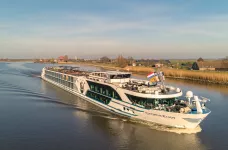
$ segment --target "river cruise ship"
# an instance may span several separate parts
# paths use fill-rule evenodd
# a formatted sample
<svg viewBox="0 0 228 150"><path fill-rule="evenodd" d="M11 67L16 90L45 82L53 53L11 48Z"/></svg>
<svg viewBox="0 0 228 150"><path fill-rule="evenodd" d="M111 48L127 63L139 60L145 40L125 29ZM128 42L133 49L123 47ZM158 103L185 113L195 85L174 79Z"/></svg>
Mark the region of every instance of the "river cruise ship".
<svg viewBox="0 0 228 150"><path fill-rule="evenodd" d="M204 104L209 100L202 97L194 96L192 92L188 91L184 97L181 88L178 88L158 83L159 84L153 84L146 80L136 79L131 77L131 73L127 72L112 71L98 72L81 71L79 67L63 66L56 66L54 67L46 67L42 69L41 78L46 81L55 85L92 103L104 109L116 114L133 119L145 121L178 128L195 128L206 118L210 111Z"/></svg>

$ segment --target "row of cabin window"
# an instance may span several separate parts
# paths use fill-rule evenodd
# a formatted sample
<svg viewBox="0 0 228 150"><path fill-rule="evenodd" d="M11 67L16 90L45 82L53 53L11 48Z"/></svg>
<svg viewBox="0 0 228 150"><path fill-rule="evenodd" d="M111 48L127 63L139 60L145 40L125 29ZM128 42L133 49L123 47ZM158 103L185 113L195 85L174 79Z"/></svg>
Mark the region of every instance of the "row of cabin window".
<svg viewBox="0 0 228 150"><path fill-rule="evenodd" d="M114 98L115 99L121 100L120 96L119 95L115 90L110 87L109 86L96 83L95 83L88 81L89 87L90 85L90 90L93 91L94 91L103 95Z"/></svg>
<svg viewBox="0 0 228 150"><path fill-rule="evenodd" d="M131 74L121 74L119 75L110 75L110 79L119 79L130 78L131 76Z"/></svg>
<svg viewBox="0 0 228 150"><path fill-rule="evenodd" d="M45 77L51 80L60 84L68 87L72 89L74 88L74 87L73 83L65 81L66 80L62 80L54 77L47 74L46 73Z"/></svg>
<svg viewBox="0 0 228 150"><path fill-rule="evenodd" d="M86 94L86 96L87 96L91 98L96 100L105 104L107 104L112 100L110 98L100 95L96 93L94 93L90 91L89 90Z"/></svg>
<svg viewBox="0 0 228 150"><path fill-rule="evenodd" d="M164 104L170 106L172 106L175 102L176 99L175 98L165 99L160 99L144 98L135 96L127 94L126 94L129 99L132 103L135 103L143 106L152 105L153 107L157 107L160 104Z"/></svg>
<svg viewBox="0 0 228 150"><path fill-rule="evenodd" d="M71 76L66 77L68 76L66 75L65 75L55 72L53 72L46 70L45 73L46 74L60 79L65 80L72 82L73 82L73 77Z"/></svg>

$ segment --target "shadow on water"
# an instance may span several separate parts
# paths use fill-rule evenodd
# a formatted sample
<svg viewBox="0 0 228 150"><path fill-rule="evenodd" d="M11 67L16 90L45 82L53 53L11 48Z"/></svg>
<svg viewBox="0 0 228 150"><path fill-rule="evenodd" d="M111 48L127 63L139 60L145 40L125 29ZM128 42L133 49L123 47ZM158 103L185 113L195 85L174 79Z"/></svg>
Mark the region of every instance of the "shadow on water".
<svg viewBox="0 0 228 150"><path fill-rule="evenodd" d="M108 138L112 143L114 149L132 149L130 150L139 149L173 149L177 150L188 149L199 149L201 150L206 149L197 135L198 134L176 134L167 132L163 132L156 130L148 128L148 127L138 123L128 122L121 120L114 120L101 117L97 116L91 116L88 114L75 111L74 115L83 119L87 120L86 125L92 125L93 129ZM81 129L83 133L85 129Z"/></svg>

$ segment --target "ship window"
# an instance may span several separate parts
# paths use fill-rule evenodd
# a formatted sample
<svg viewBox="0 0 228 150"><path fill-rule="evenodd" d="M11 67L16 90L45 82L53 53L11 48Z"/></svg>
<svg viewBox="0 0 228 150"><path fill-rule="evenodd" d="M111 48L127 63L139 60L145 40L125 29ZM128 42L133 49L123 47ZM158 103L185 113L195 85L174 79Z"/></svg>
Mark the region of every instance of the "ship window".
<svg viewBox="0 0 228 150"><path fill-rule="evenodd" d="M99 93L103 94L103 88L101 86L100 89Z"/></svg>
<svg viewBox="0 0 228 150"><path fill-rule="evenodd" d="M111 101L111 98L109 98L97 93L93 93L92 91L87 91L86 96L87 96L93 99L102 103L107 104Z"/></svg>
<svg viewBox="0 0 228 150"><path fill-rule="evenodd" d="M104 89L102 89L102 94L105 95L106 95L106 90Z"/></svg>
<svg viewBox="0 0 228 150"><path fill-rule="evenodd" d="M126 78L130 78L131 74L120 74L118 75L110 75L110 79L119 79Z"/></svg>
<svg viewBox="0 0 228 150"><path fill-rule="evenodd" d="M121 100L121 99L118 93L111 87L110 86L97 83L96 83L89 81L88 80L89 87L90 85L90 90L93 91L100 93L109 97L112 97L116 99ZM100 90L102 87L102 91Z"/></svg>
<svg viewBox="0 0 228 150"><path fill-rule="evenodd" d="M115 75L110 75L110 79L115 79Z"/></svg>
<svg viewBox="0 0 228 150"><path fill-rule="evenodd" d="M146 107L147 108L152 107L150 108L156 107L160 104L169 105L167 106L172 106L174 104L175 100L175 98L164 99L160 99L144 98L135 96L127 94L126 95L130 101L134 104L138 104Z"/></svg>
<svg viewBox="0 0 228 150"><path fill-rule="evenodd" d="M107 88L105 94L106 95L111 97L111 96L110 92Z"/></svg>
<svg viewBox="0 0 228 150"><path fill-rule="evenodd" d="M68 81L68 86L70 89L70 83Z"/></svg>
<svg viewBox="0 0 228 150"><path fill-rule="evenodd" d="M99 86L95 86L95 92L99 92L98 87Z"/></svg>
<svg viewBox="0 0 228 150"><path fill-rule="evenodd" d="M94 90L94 85L91 84L90 86L91 90L95 91Z"/></svg>
<svg viewBox="0 0 228 150"><path fill-rule="evenodd" d="M74 84L72 82L71 84L71 88L73 89L74 88Z"/></svg>
<svg viewBox="0 0 228 150"><path fill-rule="evenodd" d="M115 97L115 92L113 90L112 95L112 97Z"/></svg>

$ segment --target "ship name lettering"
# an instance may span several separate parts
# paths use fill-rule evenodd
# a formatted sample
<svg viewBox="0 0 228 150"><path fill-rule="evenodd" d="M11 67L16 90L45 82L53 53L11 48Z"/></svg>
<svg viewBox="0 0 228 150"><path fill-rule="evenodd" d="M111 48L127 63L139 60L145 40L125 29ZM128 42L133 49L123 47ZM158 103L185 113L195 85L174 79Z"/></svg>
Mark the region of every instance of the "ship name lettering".
<svg viewBox="0 0 228 150"><path fill-rule="evenodd" d="M151 115L159 117L167 118L171 119L175 119L175 117L163 115L151 113L149 112L144 112L148 115Z"/></svg>

